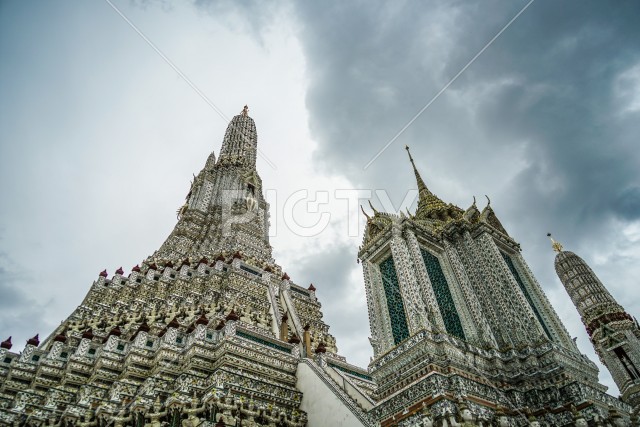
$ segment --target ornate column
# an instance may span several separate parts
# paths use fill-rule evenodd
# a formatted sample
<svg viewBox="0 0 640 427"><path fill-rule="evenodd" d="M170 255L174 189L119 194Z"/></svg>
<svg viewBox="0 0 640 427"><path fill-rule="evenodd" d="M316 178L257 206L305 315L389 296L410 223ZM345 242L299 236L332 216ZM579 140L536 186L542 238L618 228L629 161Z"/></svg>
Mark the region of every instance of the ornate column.
<svg viewBox="0 0 640 427"><path fill-rule="evenodd" d="M426 316L427 310L421 297L416 279L413 273L414 269L414 264L411 259L406 241L402 237L402 231L398 223L394 222L392 226L392 237L390 242L390 246L398 278L399 286L404 306L407 323L409 330L409 336L424 328L428 323Z"/></svg>
<svg viewBox="0 0 640 427"><path fill-rule="evenodd" d="M478 344L493 347L498 347L495 338L491 332L491 328L486 319L479 301L478 297L474 291L463 265L459 258L458 253L454 247L450 242L445 240L445 253L449 261L454 276L459 285L463 296L462 300L466 302L466 307L472 320L471 322L463 322L463 326L468 337L473 341L474 337ZM475 326L472 331L471 325Z"/></svg>
<svg viewBox="0 0 640 427"><path fill-rule="evenodd" d="M424 327L430 331L434 325L440 331L445 331L445 325L441 314L439 310L435 294L429 277L423 261L420 247L417 239L412 230L406 229L404 233L406 237L407 244L415 270L416 276L418 280L420 289L420 295L424 305L427 316ZM435 325L431 324L435 322Z"/></svg>

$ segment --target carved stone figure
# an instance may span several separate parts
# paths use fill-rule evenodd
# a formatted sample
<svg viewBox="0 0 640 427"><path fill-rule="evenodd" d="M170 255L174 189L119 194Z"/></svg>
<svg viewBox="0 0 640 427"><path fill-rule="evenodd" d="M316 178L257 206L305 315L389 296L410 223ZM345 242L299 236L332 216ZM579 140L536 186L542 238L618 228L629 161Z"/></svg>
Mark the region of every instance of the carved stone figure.
<svg viewBox="0 0 640 427"><path fill-rule="evenodd" d="M237 409L232 397L230 395L226 395L218 404L218 406L222 412L218 414L216 421L222 421L226 424L235 425L236 418L233 414L233 410Z"/></svg>
<svg viewBox="0 0 640 427"><path fill-rule="evenodd" d="M432 427L434 426L434 422L433 417L430 411L428 406L423 402L422 405L421 413L422 419L422 427Z"/></svg>
<svg viewBox="0 0 640 427"><path fill-rule="evenodd" d="M182 427L198 427L203 420L196 415L205 411L204 407L198 407L198 400L194 394L191 403L191 407L183 412L187 414L187 419L185 419L181 422Z"/></svg>
<svg viewBox="0 0 640 427"><path fill-rule="evenodd" d="M255 418L259 416L259 411L253 400L252 400L242 407L241 406L240 412L244 417L241 422L241 427L255 427L258 425Z"/></svg>

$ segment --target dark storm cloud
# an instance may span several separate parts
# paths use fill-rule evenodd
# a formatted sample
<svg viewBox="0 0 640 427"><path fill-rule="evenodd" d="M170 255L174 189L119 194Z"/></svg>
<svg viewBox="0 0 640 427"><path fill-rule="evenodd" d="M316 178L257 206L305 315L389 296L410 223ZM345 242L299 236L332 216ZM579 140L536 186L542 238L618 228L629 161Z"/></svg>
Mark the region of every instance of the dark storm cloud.
<svg viewBox="0 0 640 427"><path fill-rule="evenodd" d="M640 187L631 187L633 188L628 188L621 191L617 198L616 202L614 206L614 211L621 217L626 220L635 220L640 219Z"/></svg>
<svg viewBox="0 0 640 427"><path fill-rule="evenodd" d="M315 157L330 168L344 172L354 182L398 190L413 185L401 146L410 143L428 181L442 187L445 181L473 191L499 192L500 208L505 216L528 215L527 226L535 226L541 234L550 223L563 230L563 238L578 243L585 228L604 225L607 217L637 218L637 190L640 153L637 149L638 113L623 113L617 80L640 60L637 42L640 38L640 27L636 26L640 5L636 2L535 2L365 173L362 168L377 151L526 3L495 2L489 4L434 2L428 4L404 3L392 6L298 3L297 11L304 23L300 25L311 80L307 98L312 130L321 145ZM391 167L407 171L399 174L389 173ZM519 170L508 169L521 161ZM516 235L525 232L516 225Z"/></svg>

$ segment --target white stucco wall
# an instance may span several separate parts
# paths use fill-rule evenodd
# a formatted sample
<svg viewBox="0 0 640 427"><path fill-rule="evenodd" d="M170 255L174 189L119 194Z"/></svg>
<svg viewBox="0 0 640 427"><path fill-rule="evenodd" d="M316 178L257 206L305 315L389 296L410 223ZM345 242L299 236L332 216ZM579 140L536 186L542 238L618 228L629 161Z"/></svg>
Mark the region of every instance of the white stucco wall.
<svg viewBox="0 0 640 427"><path fill-rule="evenodd" d="M322 380L317 375L311 368L304 363L299 363L297 370L297 389L303 393L301 409L307 413L308 417L308 427L363 427L363 425L357 418Z"/></svg>

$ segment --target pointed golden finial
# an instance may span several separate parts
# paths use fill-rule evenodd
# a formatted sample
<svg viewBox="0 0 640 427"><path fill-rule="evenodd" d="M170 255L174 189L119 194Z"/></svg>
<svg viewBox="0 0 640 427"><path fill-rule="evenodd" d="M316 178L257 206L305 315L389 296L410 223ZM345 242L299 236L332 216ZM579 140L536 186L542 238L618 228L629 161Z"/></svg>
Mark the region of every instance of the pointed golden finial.
<svg viewBox="0 0 640 427"><path fill-rule="evenodd" d="M406 148L411 163L413 168L418 188L419 193L419 197L422 198L426 197L431 193L428 189L426 185L420 175L415 164L414 160L411 155L409 146L405 144L405 150Z"/></svg>
<svg viewBox="0 0 640 427"><path fill-rule="evenodd" d="M247 117L248 117L248 111L249 109L247 105L246 104L243 108L242 113L241 111L242 116Z"/></svg>
<svg viewBox="0 0 640 427"><path fill-rule="evenodd" d="M552 233L547 233L547 235L550 239L552 243L552 247L555 252L559 253L563 251L563 245L558 242L554 240L551 234Z"/></svg>
<svg viewBox="0 0 640 427"><path fill-rule="evenodd" d="M363 207L364 206L360 205L361 210L363 214L364 214L367 219L368 222L371 219L369 215L365 212Z"/></svg>

